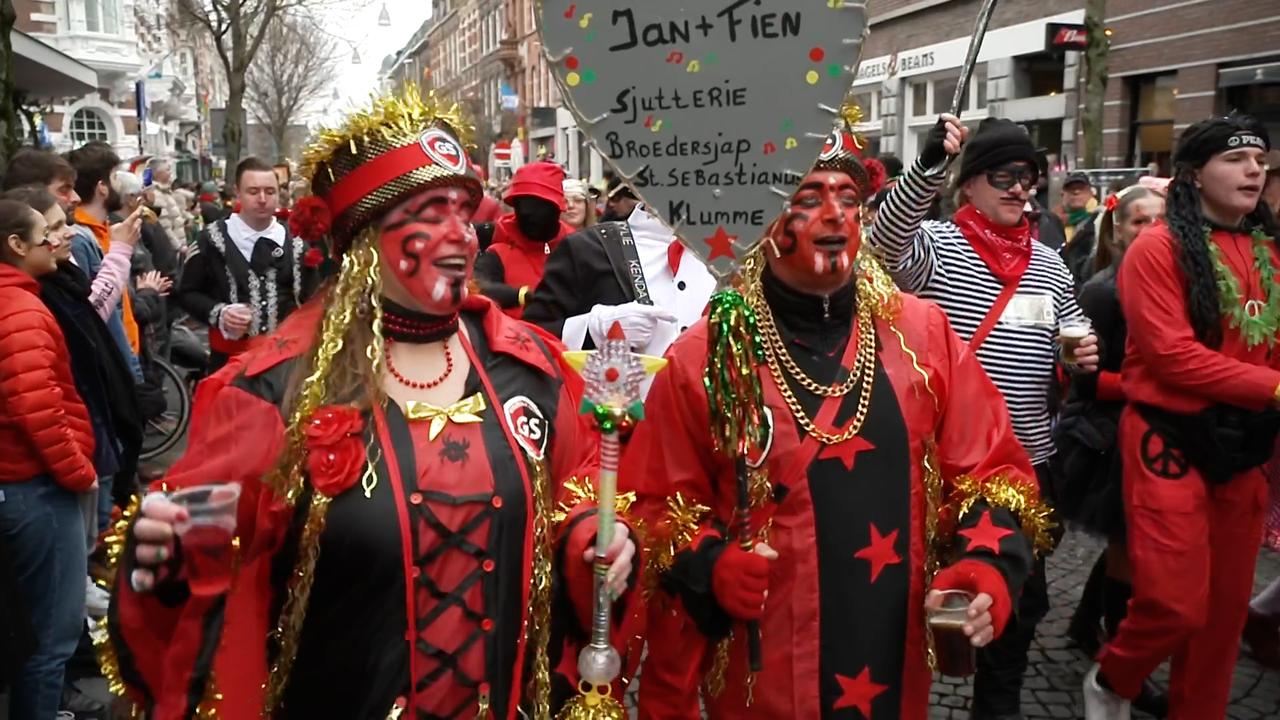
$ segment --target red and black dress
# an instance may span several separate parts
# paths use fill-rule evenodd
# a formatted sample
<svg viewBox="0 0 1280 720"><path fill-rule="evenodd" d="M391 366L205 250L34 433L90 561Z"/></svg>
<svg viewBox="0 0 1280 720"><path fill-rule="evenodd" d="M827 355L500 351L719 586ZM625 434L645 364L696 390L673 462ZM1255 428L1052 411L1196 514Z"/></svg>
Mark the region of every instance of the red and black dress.
<svg viewBox="0 0 1280 720"><path fill-rule="evenodd" d="M759 467L753 483L753 527L780 555L772 564L761 627L763 670L749 681L743 633L717 604L710 582L711 570L723 550L737 500L733 461L713 452L703 375L707 356L707 321L694 326L674 344L647 400L646 419L636 430L623 463L622 483L636 488L646 521L656 528L650 562L664 571L654 589L648 628L649 652L639 693L641 718L698 718L700 696L711 718L925 718L930 680L923 602L928 587L959 587L992 594L998 633L1031 568L1032 547L1013 505L1030 521L1038 503L1031 463L1013 434L1004 401L938 307L894 291L879 299L874 379L862 432L839 444L824 444L801 429L767 366L758 368L771 421L768 443L750 461ZM763 292L781 336L799 367L817 383L843 382L853 364L858 335L853 284L825 299L791 290L765 270ZM787 379L792 393L820 429L839 432L856 413L861 386L842 398L822 399ZM928 565L935 556L948 566L934 577Z"/></svg>
<svg viewBox="0 0 1280 720"><path fill-rule="evenodd" d="M332 497L327 511L310 595L283 698L274 718L384 718L395 705L404 706L403 718L516 718L533 672L532 628L549 621L552 708L568 696L576 682L575 664L590 613L591 567L579 557L594 537L583 524L595 507L569 490L574 478L583 483L595 464L596 439L578 414L581 381L560 363L556 341L529 325L511 319L485 298L472 298L462 308L463 341L472 365L460 410L443 421L392 402L366 417L366 445L377 474ZM302 310L270 341L238 359L200 388L189 451L164 481L171 487L212 482L241 482L238 568L223 587L195 588L170 583L151 594L137 594L121 581L108 620L121 679L133 699L157 718L189 718L211 706L225 719L260 716L264 683L280 649L268 639L281 615L289 577L296 569L307 501L288 507L262 482L285 446L281 405L291 373L314 335L318 305ZM548 619L531 611L536 507L531 454L545 456L554 498L567 506L553 526L553 589ZM629 638L628 620L639 617L628 593L618 614ZM133 558L125 552L119 577L128 578Z"/></svg>

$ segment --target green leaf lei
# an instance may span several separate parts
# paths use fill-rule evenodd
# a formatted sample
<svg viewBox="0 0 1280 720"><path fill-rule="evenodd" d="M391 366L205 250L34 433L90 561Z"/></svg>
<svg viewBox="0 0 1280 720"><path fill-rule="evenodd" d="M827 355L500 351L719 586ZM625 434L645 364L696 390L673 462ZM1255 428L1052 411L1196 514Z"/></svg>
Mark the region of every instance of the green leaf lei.
<svg viewBox="0 0 1280 720"><path fill-rule="evenodd" d="M1255 300L1242 301L1239 282L1232 272L1224 263L1221 249L1211 239L1211 230L1206 227L1205 238L1214 267L1221 311L1230 318L1231 327L1239 330L1250 350L1265 341L1270 349L1275 346L1280 325L1280 292L1275 279L1278 271L1272 259L1270 248L1270 239L1263 231L1256 229L1252 231L1254 268L1259 272L1266 302Z"/></svg>

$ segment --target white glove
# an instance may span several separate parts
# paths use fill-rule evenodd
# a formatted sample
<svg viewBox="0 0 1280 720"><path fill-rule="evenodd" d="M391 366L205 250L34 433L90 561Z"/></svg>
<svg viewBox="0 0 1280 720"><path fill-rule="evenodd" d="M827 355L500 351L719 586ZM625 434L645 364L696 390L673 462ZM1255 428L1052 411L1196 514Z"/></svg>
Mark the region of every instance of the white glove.
<svg viewBox="0 0 1280 720"><path fill-rule="evenodd" d="M615 322L619 324L632 350L641 350L648 345L659 323L669 323L674 324L677 320L675 316L658 307L634 302L616 306L594 305L587 318L587 328L595 345L599 348L607 338L609 330Z"/></svg>

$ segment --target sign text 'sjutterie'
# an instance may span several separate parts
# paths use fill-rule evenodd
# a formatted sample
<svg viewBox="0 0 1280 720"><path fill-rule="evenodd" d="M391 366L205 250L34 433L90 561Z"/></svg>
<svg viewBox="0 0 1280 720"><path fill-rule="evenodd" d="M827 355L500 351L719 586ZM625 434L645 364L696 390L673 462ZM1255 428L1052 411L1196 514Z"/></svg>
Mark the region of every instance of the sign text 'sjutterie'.
<svg viewBox="0 0 1280 720"><path fill-rule="evenodd" d="M544 50L579 125L641 197L717 275L725 276L757 244L819 152L855 74L866 28L866 0L543 0L540 19Z"/></svg>

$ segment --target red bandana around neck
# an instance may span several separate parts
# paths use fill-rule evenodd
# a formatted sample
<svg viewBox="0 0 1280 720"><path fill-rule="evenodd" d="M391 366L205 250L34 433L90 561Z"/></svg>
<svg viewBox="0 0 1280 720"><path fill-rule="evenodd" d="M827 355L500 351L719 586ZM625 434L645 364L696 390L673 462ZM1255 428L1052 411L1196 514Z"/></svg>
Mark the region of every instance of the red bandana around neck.
<svg viewBox="0 0 1280 720"><path fill-rule="evenodd" d="M1021 223L1015 226L1005 226L997 225L971 205L967 204L955 213L953 221L960 229L962 234L992 273L1004 283L1014 282L1020 279L1028 266L1032 255L1032 241L1030 224L1024 217Z"/></svg>

